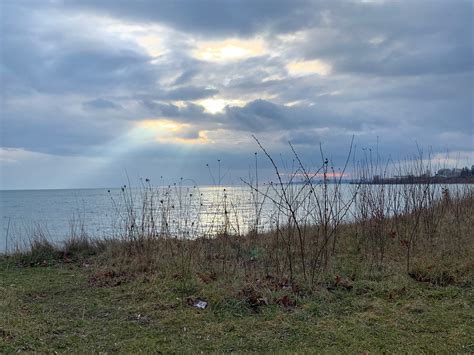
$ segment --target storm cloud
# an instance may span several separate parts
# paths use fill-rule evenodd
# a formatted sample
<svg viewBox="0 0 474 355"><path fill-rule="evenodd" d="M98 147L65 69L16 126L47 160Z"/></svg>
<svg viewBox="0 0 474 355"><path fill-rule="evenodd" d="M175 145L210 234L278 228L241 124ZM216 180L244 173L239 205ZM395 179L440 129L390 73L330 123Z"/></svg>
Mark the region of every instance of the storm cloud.
<svg viewBox="0 0 474 355"><path fill-rule="evenodd" d="M467 157L473 157L473 14L471 1L394 2L384 1L224 1L80 0L35 1L31 0L9 0L1 2L1 114L0 159L2 170L0 188L43 187L30 181L20 182L13 177L39 167L35 157L43 160L42 177L54 164L75 165L91 173L71 183L66 171L53 181L60 187L112 185L117 182L110 171L138 170L159 176L166 170L171 175L180 174L181 167L192 166L189 177L208 183L207 171L200 172L198 167L217 159L227 163L234 176L244 171L256 147L251 137L255 135L273 152L280 154L288 150L287 142L291 141L304 158L311 157L320 142L333 152L336 166L343 161L343 152L353 135L359 148L379 143L381 154L388 157L408 155L419 144L439 155L447 151Z"/></svg>

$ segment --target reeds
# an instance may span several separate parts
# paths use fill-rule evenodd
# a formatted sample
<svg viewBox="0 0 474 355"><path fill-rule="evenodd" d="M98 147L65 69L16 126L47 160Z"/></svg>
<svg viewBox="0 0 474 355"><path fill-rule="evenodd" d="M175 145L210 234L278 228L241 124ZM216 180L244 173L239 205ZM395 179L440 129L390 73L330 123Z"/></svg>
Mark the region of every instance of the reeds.
<svg viewBox="0 0 474 355"><path fill-rule="evenodd" d="M243 274L270 275L304 285L311 289L331 275L352 266L354 270L365 270L370 275L389 268L410 274L428 260L447 261L455 255L469 258L472 242L468 237L474 208L474 195L472 187L459 185L455 187L433 184L430 179L403 185L367 184L378 177L385 178L395 174L402 175L428 176L432 168L430 156L424 157L422 150L415 157L402 162L382 161L377 152L362 149L362 157L358 159L352 142L348 150L344 166L337 172L323 149L319 147L320 164L315 168L306 167L293 145L288 144L294 159L290 169L279 166L263 145L255 138L257 146L274 171L274 181L259 181L259 156L255 152L255 172L242 180L246 188L230 190L221 184L221 161L218 167L218 184L212 192L204 194L193 181L181 179L175 184L154 186L149 179L145 179L138 188L123 185L118 196L109 195L116 214L112 235L105 239L93 239L87 234L83 219L71 220L70 237L62 244L50 243L45 231L38 228L33 233L28 252L18 250L16 256L23 255L24 264L40 264L45 260L52 261L81 260L98 255L102 263L118 263L125 267L148 271L157 270L179 276L185 289L191 276L196 273L235 275ZM354 183L347 186L342 179L351 168ZM247 211L239 210L243 204L238 201L249 201Z"/></svg>

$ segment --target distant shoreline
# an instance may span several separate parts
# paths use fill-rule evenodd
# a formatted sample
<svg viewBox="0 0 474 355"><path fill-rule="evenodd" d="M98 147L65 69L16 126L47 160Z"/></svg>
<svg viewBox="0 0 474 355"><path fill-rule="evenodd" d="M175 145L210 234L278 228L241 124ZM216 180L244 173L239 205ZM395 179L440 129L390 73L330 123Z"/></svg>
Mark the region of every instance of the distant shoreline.
<svg viewBox="0 0 474 355"><path fill-rule="evenodd" d="M450 178L440 177L428 177L430 178L422 177L394 178L385 178L375 179L368 181L351 181L350 184L363 184L378 185L401 184L474 184L474 177L470 176L465 178L455 177Z"/></svg>

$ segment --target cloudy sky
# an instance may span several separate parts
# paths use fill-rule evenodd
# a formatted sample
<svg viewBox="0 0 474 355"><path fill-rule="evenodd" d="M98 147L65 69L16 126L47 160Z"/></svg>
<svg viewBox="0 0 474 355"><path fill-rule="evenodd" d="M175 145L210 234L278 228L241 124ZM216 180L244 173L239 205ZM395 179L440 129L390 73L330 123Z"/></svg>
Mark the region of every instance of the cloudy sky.
<svg viewBox="0 0 474 355"><path fill-rule="evenodd" d="M1 189L24 188L112 187L124 184L126 170L131 178L147 177L156 182L162 176L169 180L184 176L205 184L212 182L206 163L215 174L218 160L229 184L248 174L257 147L250 136L255 135L275 156L287 161L290 140L308 165L320 165L319 143L336 166L341 166L353 135L358 150L375 146L378 139L380 154L385 158L402 159L416 152L417 145L437 156L456 156L462 166L473 161L473 1L467 1L262 1L190 0L186 1L120 0L1 0L1 138L0 143Z"/></svg>

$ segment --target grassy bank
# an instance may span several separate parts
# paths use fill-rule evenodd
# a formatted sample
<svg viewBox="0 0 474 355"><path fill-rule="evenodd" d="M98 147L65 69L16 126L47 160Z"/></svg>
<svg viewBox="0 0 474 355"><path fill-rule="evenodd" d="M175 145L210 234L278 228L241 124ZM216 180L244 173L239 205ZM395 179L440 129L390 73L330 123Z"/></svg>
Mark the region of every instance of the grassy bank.
<svg viewBox="0 0 474 355"><path fill-rule="evenodd" d="M238 292L240 280L220 279L206 283L196 277L186 288L178 280L157 274L117 275L98 274L89 267L78 264L32 268L9 267L7 263L2 263L0 283L1 300L0 345L1 352L34 351L50 352L55 351L107 352L122 351L138 352L263 351L336 352L420 352L469 353L474 351L473 287L459 284L438 286L403 276L389 276L355 281L351 290L339 286L330 290L322 288L311 294L296 296L290 292L295 307L274 303L285 291L262 290L270 305L261 305L256 312ZM209 301L209 307L203 311L187 305L185 300L188 295L198 295Z"/></svg>
<svg viewBox="0 0 474 355"><path fill-rule="evenodd" d="M241 236L222 234L217 237L188 240L183 238L132 234L119 239L94 241L83 235L75 235L63 245L55 245L42 238L33 239L29 249L3 258L0 262L0 346L1 352L34 351L131 352L272 351L377 353L382 352L421 352L474 353L474 263L474 240L472 232L474 197L469 191L457 197L448 196L405 213L359 218L350 223L312 225L296 225L291 223L266 233L249 233ZM209 303L204 310L193 306L198 299Z"/></svg>

